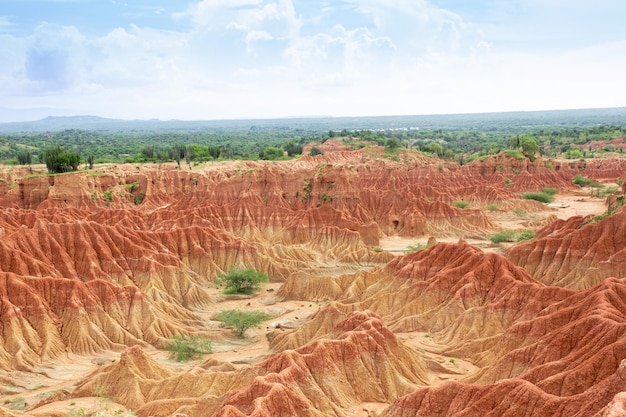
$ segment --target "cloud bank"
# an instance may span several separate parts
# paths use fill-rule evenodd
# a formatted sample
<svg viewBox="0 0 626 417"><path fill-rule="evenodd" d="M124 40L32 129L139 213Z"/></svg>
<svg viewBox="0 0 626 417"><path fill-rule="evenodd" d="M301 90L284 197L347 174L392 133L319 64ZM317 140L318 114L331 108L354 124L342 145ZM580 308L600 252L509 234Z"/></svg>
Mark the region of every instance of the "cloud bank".
<svg viewBox="0 0 626 417"><path fill-rule="evenodd" d="M454 1L357 0L202 0L178 9L156 7L148 11L160 20L117 25L114 19L100 34L89 30L83 21L72 24L41 20L31 28L20 27L13 16L0 16L0 93L5 119L12 118L21 110L38 109L53 114L92 114L122 118L202 119L283 117L305 115L371 115L448 113L623 106L626 89L621 77L626 63L626 31L616 22L612 32L594 28L589 16L603 20L598 25L614 25L597 7L610 6L626 9L621 3L600 0L593 9L571 1L565 13L558 1L485 2L481 9L459 8ZM574 24L581 25L574 39L561 33L572 33Z"/></svg>

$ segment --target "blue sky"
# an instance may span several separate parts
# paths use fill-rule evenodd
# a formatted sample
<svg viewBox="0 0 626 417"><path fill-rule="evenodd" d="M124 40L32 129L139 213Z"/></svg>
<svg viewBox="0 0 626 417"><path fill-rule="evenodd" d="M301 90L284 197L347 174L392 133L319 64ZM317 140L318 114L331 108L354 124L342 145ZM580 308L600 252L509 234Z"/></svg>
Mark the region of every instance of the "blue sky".
<svg viewBox="0 0 626 417"><path fill-rule="evenodd" d="M461 113L626 106L626 24L626 3L622 0L510 0L205 0L201 1L129 0L0 0L0 121L29 120L52 115L88 114L125 119L188 119L257 118L325 115L340 116Z"/></svg>

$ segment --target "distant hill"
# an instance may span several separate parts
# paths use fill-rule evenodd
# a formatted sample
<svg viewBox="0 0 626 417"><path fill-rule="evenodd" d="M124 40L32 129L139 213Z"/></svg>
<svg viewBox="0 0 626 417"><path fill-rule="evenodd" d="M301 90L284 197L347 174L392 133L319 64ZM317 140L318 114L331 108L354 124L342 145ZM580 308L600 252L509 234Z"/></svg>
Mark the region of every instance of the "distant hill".
<svg viewBox="0 0 626 417"><path fill-rule="evenodd" d="M88 115L60 117L50 116L40 120L27 122L0 123L0 133L33 132L55 132L70 129L115 132L196 132L200 131L223 132L240 132L258 129L299 129L309 132L326 132L330 130L395 129L403 129L410 128L497 131L502 129L523 131L532 128L579 128L597 125L611 125L622 126L626 125L626 107L615 108L492 113L399 116L343 117L314 117L300 118L221 120L191 121L172 120L164 121L155 119L147 120L131 120L111 119Z"/></svg>

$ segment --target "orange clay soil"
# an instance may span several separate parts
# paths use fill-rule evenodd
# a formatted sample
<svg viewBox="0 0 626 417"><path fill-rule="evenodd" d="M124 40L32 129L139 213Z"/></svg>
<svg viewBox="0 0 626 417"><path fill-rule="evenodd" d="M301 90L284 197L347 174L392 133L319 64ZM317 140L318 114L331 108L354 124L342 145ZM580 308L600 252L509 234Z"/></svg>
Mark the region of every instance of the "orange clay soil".
<svg viewBox="0 0 626 417"><path fill-rule="evenodd" d="M626 160L534 161L498 156L461 166L400 149L393 156L374 146L353 152L331 142L324 155L280 162L232 162L204 164L182 171L171 165L108 165L85 171L48 177L41 167L3 169L0 180L0 415L59 416L85 415L194 416L599 416L622 415L625 407L626 314L625 209L619 207L625 189L599 197L597 190L573 186L572 179L580 173L606 185L625 180ZM253 295L227 296L215 284L216 275L238 264L267 272L271 280ZM195 335L212 340L212 352L186 363L176 363L163 348L177 335ZM240 337L214 319L217 313L226 309L259 310L272 317ZM521 199L521 191L541 191L544 186L560 190L551 205ZM532 240L494 244L489 237L502 230L537 233ZM600 216L610 204L612 216Z"/></svg>

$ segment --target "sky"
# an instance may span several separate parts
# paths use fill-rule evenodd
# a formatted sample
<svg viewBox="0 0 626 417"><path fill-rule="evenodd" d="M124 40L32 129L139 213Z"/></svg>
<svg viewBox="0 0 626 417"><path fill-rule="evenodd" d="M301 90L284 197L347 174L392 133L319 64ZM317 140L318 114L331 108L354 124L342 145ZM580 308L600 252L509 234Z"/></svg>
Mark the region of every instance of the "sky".
<svg viewBox="0 0 626 417"><path fill-rule="evenodd" d="M0 122L33 120L47 116L90 115L122 119L203 120L243 118L272 118L313 116L361 116L443 114L588 108L626 106L626 1L620 0L253 0L0 0Z"/></svg>

